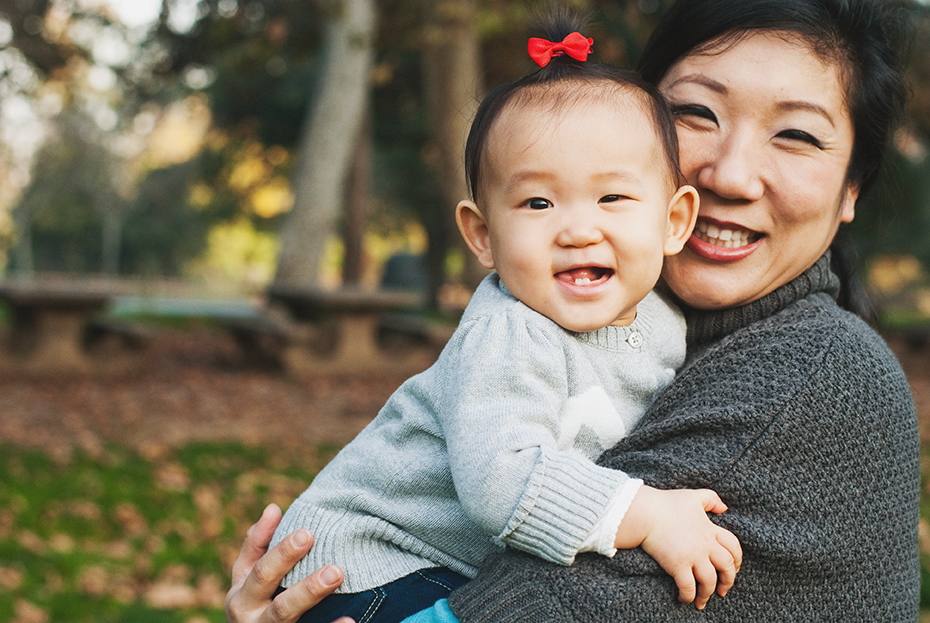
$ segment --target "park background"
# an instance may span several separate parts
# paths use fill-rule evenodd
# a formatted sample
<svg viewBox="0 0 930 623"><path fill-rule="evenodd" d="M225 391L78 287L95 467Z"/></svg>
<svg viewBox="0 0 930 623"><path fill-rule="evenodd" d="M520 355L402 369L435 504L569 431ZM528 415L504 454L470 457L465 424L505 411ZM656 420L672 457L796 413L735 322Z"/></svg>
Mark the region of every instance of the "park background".
<svg viewBox="0 0 930 623"><path fill-rule="evenodd" d="M261 312L273 286L311 288L378 287L389 257L420 257L416 284L425 294L422 318L450 326L482 273L460 244L451 219L455 203L465 195L461 161L466 125L484 89L533 69L524 49L534 3L479 0L0 0L0 272L5 283L27 280L108 281L123 294L108 315L145 328L145 342L132 373L67 377L0 375L0 620L22 623L97 621L220 622L228 571L246 528L271 500L285 507L335 452L369 421L405 376L392 368L361 376L306 375L296 378L245 355L224 324L233 316ZM914 1L907 117L896 130L883 175L848 231L860 250L862 281L878 306L880 327L903 362L920 410L922 441L930 438L930 6ZM594 59L631 67L668 0L577 0L565 3L593 13ZM930 506L924 500L920 534L925 568L930 568ZM10 315L0 310L5 335L11 333Z"/></svg>

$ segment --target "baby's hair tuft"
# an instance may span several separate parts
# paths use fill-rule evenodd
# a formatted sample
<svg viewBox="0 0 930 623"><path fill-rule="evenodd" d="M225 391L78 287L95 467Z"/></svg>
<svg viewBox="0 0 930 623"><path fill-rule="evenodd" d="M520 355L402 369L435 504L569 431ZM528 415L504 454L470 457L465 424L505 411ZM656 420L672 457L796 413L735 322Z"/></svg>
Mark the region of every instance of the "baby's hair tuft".
<svg viewBox="0 0 930 623"><path fill-rule="evenodd" d="M552 3L538 9L530 23L533 30L550 41L562 41L565 37L574 32L586 32L591 20L590 14L582 14L562 4Z"/></svg>

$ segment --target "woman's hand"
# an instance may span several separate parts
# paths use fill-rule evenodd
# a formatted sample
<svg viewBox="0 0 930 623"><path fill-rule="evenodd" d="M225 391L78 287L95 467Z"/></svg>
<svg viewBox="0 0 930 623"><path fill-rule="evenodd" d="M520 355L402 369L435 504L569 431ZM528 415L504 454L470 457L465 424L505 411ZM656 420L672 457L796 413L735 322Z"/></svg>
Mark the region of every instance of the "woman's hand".
<svg viewBox="0 0 930 623"><path fill-rule="evenodd" d="M226 618L229 623L294 623L302 613L311 608L336 589L342 582L344 577L341 569L334 564L321 568L275 597L274 594L282 578L312 547L313 538L308 530L297 530L269 551L268 547L276 527L281 519L281 509L272 503L264 511L259 521L249 528L242 547L232 569L232 586L227 594L225 606ZM340 623L350 622L351 619L343 618Z"/></svg>

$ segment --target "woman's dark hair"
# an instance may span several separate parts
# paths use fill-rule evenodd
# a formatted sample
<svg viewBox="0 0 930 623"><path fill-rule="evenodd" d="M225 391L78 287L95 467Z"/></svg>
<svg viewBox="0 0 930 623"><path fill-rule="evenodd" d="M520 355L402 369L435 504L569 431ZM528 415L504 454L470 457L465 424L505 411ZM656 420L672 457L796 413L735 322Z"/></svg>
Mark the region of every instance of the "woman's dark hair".
<svg viewBox="0 0 930 623"><path fill-rule="evenodd" d="M854 133L854 143L846 175L847 184L858 185L862 197L875 181L893 127L903 109L906 91L900 60L902 42L906 40L908 14L904 0L678 0L662 18L646 44L638 68L647 81L657 84L677 61L691 53L715 50L718 44L732 44L754 31L784 32L800 36L820 58L838 61L843 72ZM850 255L851 245L838 239L831 246L833 268L841 278L840 304L870 321L874 321L874 312L854 281L855 259Z"/></svg>
<svg viewBox="0 0 930 623"><path fill-rule="evenodd" d="M638 73L605 64L578 61L566 55L552 57L547 65L515 81L499 86L490 92L479 105L466 142L465 157L466 181L473 200L477 202L482 178L482 168L486 159L488 138L493 125L507 105L526 90L579 83L596 87L602 83L613 83L631 92L642 94L642 104L651 111L657 134L666 156L672 180L678 183L681 178L679 166L677 133L673 117L664 99L654 84L644 81ZM558 43L573 32L583 32L584 26L583 19L563 11L555 11L537 28L543 38ZM564 99L570 102L575 100L574 89Z"/></svg>

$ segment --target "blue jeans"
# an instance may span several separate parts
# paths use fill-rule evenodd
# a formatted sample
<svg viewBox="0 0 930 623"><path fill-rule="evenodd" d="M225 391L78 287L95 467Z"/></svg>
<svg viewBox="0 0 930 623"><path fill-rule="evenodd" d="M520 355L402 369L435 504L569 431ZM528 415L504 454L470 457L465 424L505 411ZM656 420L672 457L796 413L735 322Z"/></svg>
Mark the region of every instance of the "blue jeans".
<svg viewBox="0 0 930 623"><path fill-rule="evenodd" d="M468 578L443 567L419 570L392 582L376 588L356 593L330 595L298 619L298 623L330 623L338 617L345 616L351 617L358 623L398 623L407 617L431 606L438 600L445 598L456 588L467 582Z"/></svg>

